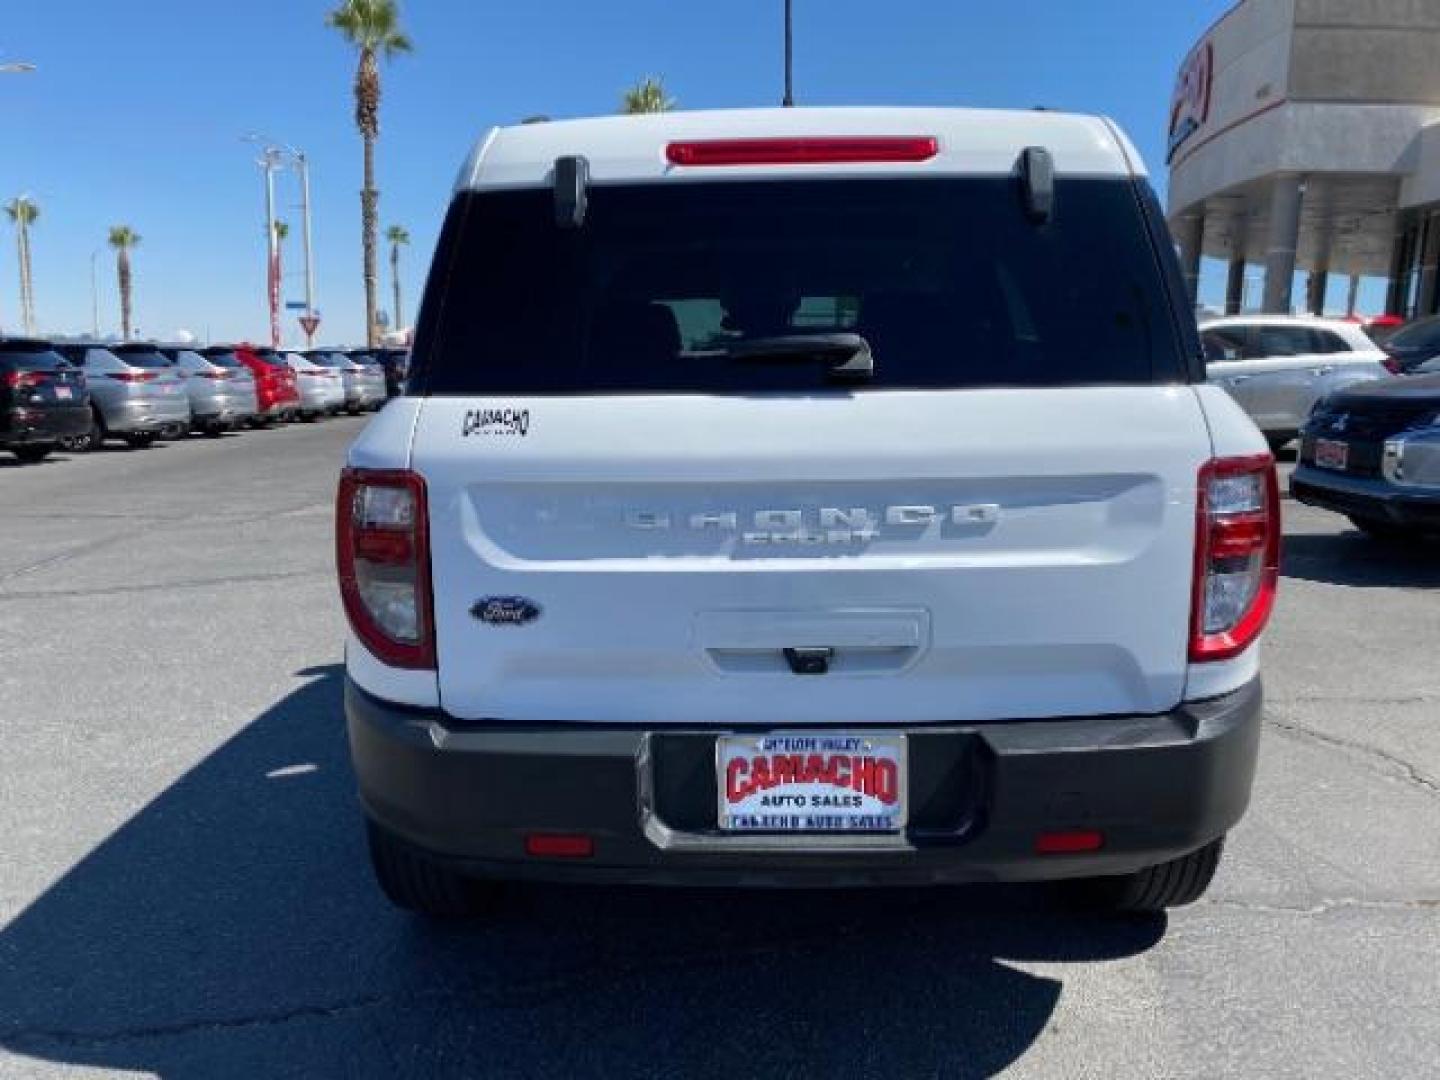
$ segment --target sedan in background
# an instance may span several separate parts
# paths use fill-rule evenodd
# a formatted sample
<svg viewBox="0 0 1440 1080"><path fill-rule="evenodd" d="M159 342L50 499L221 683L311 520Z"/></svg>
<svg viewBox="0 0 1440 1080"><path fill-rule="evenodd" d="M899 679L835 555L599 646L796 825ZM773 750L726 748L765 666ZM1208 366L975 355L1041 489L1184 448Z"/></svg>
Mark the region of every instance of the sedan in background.
<svg viewBox="0 0 1440 1080"><path fill-rule="evenodd" d="M299 353L285 353L282 358L295 374L300 398L299 415L302 420L312 421L323 415L334 415L343 409L345 404L345 392L340 372L316 364Z"/></svg>
<svg viewBox="0 0 1440 1080"><path fill-rule="evenodd" d="M261 427L271 422L293 420L300 407L300 395L295 374L275 350L243 345L230 347L213 347L203 351L202 355L213 355L217 352L230 352L252 374L257 398L257 413L250 422L253 427Z"/></svg>
<svg viewBox="0 0 1440 1080"><path fill-rule="evenodd" d="M345 409L352 415L357 415L361 412L380 408L387 399L387 390L384 370L377 364L360 362L340 351L318 349L305 352L304 356L317 366L339 372L342 382Z"/></svg>
<svg viewBox="0 0 1440 1080"><path fill-rule="evenodd" d="M1257 315L1206 320L1199 324L1209 382L1224 388L1251 417L1275 450L1294 440L1318 401L1331 393L1357 383L1390 378L1385 355L1359 326L1337 320Z"/></svg>
<svg viewBox="0 0 1440 1080"><path fill-rule="evenodd" d="M159 349L185 381L191 409L193 429L214 437L253 419L259 411L254 376L238 359L233 350L221 349L206 350L204 354L183 346L172 346Z"/></svg>
<svg viewBox="0 0 1440 1080"><path fill-rule="evenodd" d="M25 339L0 339L0 449L7 450L24 463L40 462L57 448L63 439L84 435L90 428L92 420L91 406L84 375L63 359L48 342Z"/></svg>
<svg viewBox="0 0 1440 1080"><path fill-rule="evenodd" d="M96 450L108 437L121 439L134 449L149 447L158 437L180 437L190 428L191 414L185 383L154 344L127 343L123 344L66 343L55 346L59 353L84 372L92 401L92 422L86 433L64 442L67 448L76 451Z"/></svg>

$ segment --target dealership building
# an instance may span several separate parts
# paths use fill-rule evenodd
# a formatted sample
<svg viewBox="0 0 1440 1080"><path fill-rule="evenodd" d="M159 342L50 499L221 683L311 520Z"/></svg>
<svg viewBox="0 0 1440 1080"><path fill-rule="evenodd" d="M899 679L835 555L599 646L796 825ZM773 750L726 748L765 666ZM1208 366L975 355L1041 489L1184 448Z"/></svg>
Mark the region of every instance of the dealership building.
<svg viewBox="0 0 1440 1080"><path fill-rule="evenodd" d="M1193 299L1198 295L1203 258L1221 260L1228 312L1257 307L1269 312L1353 310L1361 278L1385 279L1385 310L1411 318L1440 311L1440 0L1241 0L1194 47L1181 65L1169 119L1169 218ZM1264 288L1247 297L1247 288L1262 271Z"/></svg>

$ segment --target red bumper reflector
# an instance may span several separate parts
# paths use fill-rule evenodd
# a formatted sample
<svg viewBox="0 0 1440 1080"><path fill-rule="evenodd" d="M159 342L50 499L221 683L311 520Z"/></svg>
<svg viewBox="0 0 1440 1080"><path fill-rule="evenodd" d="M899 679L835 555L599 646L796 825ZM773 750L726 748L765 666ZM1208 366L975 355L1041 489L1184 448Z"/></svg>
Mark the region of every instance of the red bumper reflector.
<svg viewBox="0 0 1440 1080"><path fill-rule="evenodd" d="M922 162L937 156L939 143L935 137L859 137L796 138L758 138L691 141L671 143L666 146L666 158L672 164L682 166L720 166L881 162Z"/></svg>
<svg viewBox="0 0 1440 1080"><path fill-rule="evenodd" d="M525 839L525 848L527 855L534 857L567 858L587 858L593 855L594 843L591 837L580 834L528 834Z"/></svg>
<svg viewBox="0 0 1440 1080"><path fill-rule="evenodd" d="M1104 834L1097 830L1074 830L1042 833L1037 837L1035 849L1038 854L1062 854L1088 852L1100 850L1104 843Z"/></svg>

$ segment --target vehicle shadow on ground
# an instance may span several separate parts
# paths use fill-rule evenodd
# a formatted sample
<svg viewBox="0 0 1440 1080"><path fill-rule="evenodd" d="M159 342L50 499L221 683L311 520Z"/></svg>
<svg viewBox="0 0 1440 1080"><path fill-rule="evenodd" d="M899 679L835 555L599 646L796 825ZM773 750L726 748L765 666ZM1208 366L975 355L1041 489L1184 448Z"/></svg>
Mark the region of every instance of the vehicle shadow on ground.
<svg viewBox="0 0 1440 1080"><path fill-rule="evenodd" d="M483 923L428 925L386 906L369 878L342 730L339 670L325 667L151 802L17 916L0 937L0 1047L34 1058L168 1076L908 1075L987 1076L1017 1059L1044 1031L1062 992L1064 970L1030 974L1016 963L1076 964L1138 955L1164 935L1165 919L1107 920L1067 913L1041 892L1021 889L758 892L536 887L513 891Z"/></svg>
<svg viewBox="0 0 1440 1080"><path fill-rule="evenodd" d="M1362 588L1440 588L1440 538L1417 538L1400 541L1376 540L1357 530L1352 529L1343 533L1286 535L1282 550L1282 577Z"/></svg>

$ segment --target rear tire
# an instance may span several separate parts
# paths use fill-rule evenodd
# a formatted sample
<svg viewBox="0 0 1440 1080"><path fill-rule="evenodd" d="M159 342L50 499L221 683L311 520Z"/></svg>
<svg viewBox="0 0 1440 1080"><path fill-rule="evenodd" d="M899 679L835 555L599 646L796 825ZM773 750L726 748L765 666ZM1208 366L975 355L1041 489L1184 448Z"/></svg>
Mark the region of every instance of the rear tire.
<svg viewBox="0 0 1440 1080"><path fill-rule="evenodd" d="M133 433L125 435L124 439L130 448L135 449L144 449L152 446L156 438L155 433Z"/></svg>
<svg viewBox="0 0 1440 1080"><path fill-rule="evenodd" d="M1065 883L1075 901L1084 908L1111 912L1156 913L1193 903L1202 897L1212 882L1223 851L1224 836L1201 848L1177 859L1124 876L1083 879Z"/></svg>
<svg viewBox="0 0 1440 1080"><path fill-rule="evenodd" d="M497 890L495 884L471 878L422 854L372 821L366 821L369 852L375 877L381 889L393 905L427 917L453 919L478 916L489 907Z"/></svg>
<svg viewBox="0 0 1440 1080"><path fill-rule="evenodd" d="M35 464L41 462L55 450L55 444L32 444L12 448L12 452L19 461L24 464Z"/></svg>
<svg viewBox="0 0 1440 1080"><path fill-rule="evenodd" d="M1350 522L1358 529L1372 539L1391 542L1401 542L1417 539L1421 533L1417 530L1401 524L1353 515L1348 515Z"/></svg>

